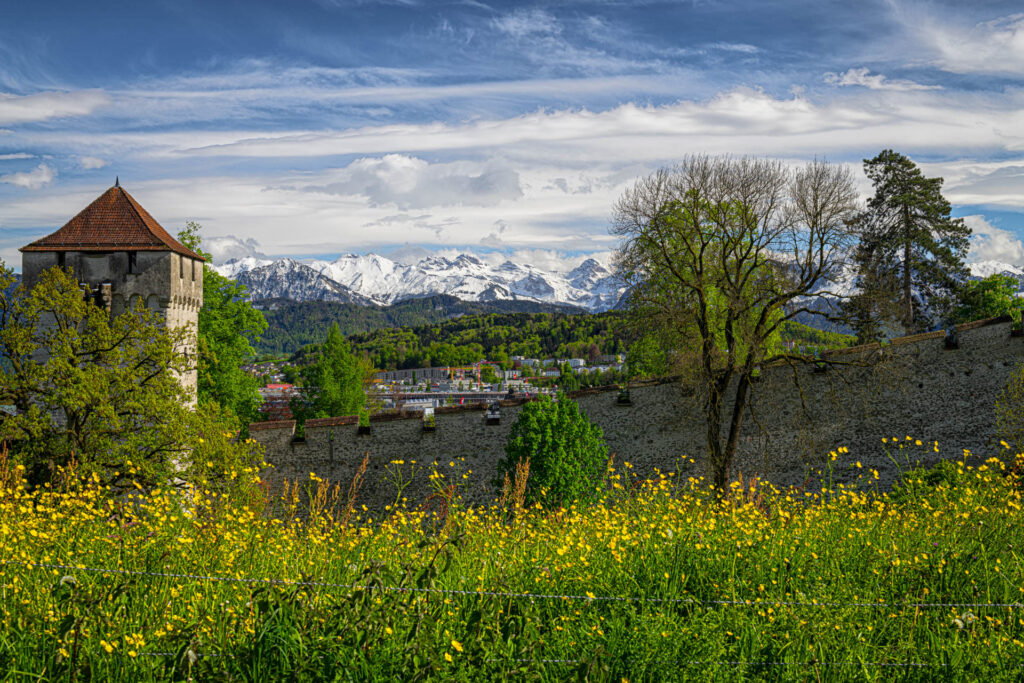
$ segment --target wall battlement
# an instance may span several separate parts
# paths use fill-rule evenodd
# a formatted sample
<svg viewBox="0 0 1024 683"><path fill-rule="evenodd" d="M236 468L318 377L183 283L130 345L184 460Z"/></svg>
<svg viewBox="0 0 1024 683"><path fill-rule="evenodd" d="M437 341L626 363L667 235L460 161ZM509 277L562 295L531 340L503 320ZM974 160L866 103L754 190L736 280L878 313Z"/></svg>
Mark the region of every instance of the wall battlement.
<svg viewBox="0 0 1024 683"><path fill-rule="evenodd" d="M763 369L760 380L754 384L733 473L766 478L779 485L799 485L813 479L812 470L823 467L830 451L846 445L850 460L878 470L885 486L913 461L931 465L941 457L961 457L964 449L983 454L994 440L994 402L1016 365L1024 360L1024 340L1006 317L958 325L950 336L941 331L824 353L827 371L818 371L816 362L783 362ZM358 434L355 416L306 421L304 440L295 440L295 421L253 423L251 436L266 447L266 461L274 466L263 475L273 486L287 480L308 480L310 473L347 485L366 456L369 466L358 501L376 511L396 501L399 480L413 480L402 491L412 505L427 500L435 490L423 465L437 461L446 481L461 485L464 499L474 503L488 503L497 496L498 467L510 429L524 401L502 401L500 425L486 425L484 403L436 409L436 431L423 431L420 412L390 412L371 417L371 434ZM629 462L637 474L648 477L661 470L683 477L707 475L704 427L696 397L676 378L631 385L631 406L617 405L615 390L587 390L570 394L601 429L617 463ZM856 473L840 459L834 476L837 481L852 479ZM899 439L905 448L887 452L881 438ZM908 435L925 443L920 448L904 438Z"/></svg>

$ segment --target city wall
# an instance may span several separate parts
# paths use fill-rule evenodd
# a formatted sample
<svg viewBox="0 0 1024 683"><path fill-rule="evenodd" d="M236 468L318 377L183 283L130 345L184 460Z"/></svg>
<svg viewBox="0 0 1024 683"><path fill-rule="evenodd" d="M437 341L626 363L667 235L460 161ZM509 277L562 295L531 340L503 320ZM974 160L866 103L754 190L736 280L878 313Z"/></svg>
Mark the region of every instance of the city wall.
<svg viewBox="0 0 1024 683"><path fill-rule="evenodd" d="M933 464L940 458L962 458L964 448L976 454L988 453L994 441L993 405L1015 366L1024 360L1024 339L1006 317L961 325L949 337L943 330L895 340L886 346L870 345L825 354L822 363L781 364L765 368L753 389L732 474L765 478L780 486L821 482L813 471L826 468L829 452L843 446L850 450L832 465L834 481L849 480L871 468L880 471L879 484L887 487L909 463ZM310 472L347 487L365 458L368 464L357 501L376 513L404 495L411 506L438 504L437 488L457 482L466 501L487 504L500 494L498 466L511 425L515 422L523 402L502 402L500 424L487 424L483 405L437 409L435 432L424 431L419 414L387 413L373 417L369 434L360 434L354 416L307 421L304 439L295 439L293 421L257 423L250 426L252 436L266 446L266 461L274 466L262 474L275 490L286 480L310 481ZM668 471L680 477L708 475L704 426L697 396L678 379L631 387L631 406L618 405L616 390L578 392L573 395L587 415L600 427L618 466L627 461L641 478ZM435 462L444 479L431 481L429 464ZM882 444L883 437L901 441L903 449ZM908 435L925 443L922 447L904 439Z"/></svg>

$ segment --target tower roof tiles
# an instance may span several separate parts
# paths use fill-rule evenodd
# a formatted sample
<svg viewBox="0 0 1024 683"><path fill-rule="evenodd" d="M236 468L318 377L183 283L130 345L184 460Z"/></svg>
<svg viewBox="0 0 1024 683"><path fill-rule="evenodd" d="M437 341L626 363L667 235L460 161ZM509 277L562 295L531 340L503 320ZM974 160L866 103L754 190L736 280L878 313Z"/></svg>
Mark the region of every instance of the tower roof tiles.
<svg viewBox="0 0 1024 683"><path fill-rule="evenodd" d="M187 248L175 239L124 189L115 184L54 233L33 242L21 248L21 252L44 251L171 251L194 259L205 260L202 256Z"/></svg>

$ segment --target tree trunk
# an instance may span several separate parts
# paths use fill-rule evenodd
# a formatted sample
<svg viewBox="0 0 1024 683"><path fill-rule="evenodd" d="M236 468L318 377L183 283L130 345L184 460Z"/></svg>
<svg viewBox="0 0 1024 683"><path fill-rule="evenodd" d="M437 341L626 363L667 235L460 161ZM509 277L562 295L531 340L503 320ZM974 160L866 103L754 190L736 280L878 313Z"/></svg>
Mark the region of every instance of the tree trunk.
<svg viewBox="0 0 1024 683"><path fill-rule="evenodd" d="M904 248L903 271L904 319L905 334L909 335L913 333L913 310L911 280L911 224L908 205L903 207L904 221Z"/></svg>

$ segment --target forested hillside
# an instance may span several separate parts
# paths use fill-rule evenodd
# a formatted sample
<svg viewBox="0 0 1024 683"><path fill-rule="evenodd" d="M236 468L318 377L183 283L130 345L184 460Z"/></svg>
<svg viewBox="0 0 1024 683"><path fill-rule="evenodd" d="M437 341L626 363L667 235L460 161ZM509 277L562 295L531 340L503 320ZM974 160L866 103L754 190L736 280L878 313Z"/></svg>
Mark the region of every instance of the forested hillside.
<svg viewBox="0 0 1024 683"><path fill-rule="evenodd" d="M269 325L255 349L261 356L291 353L309 344L323 342L332 323L337 323L341 332L346 336L364 333L384 328L409 327L436 324L460 316L515 312L576 314L584 311L575 307L519 301L467 302L447 295L410 299L385 307L318 301L297 302L288 300L271 300L259 302Z"/></svg>

